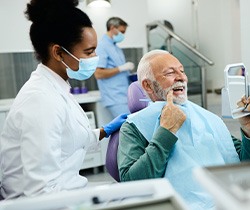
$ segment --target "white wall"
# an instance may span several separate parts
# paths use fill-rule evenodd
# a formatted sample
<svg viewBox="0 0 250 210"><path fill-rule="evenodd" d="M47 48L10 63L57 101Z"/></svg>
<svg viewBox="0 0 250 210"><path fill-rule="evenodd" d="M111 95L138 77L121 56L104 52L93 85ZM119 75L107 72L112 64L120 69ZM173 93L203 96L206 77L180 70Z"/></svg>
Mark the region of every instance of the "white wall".
<svg viewBox="0 0 250 210"><path fill-rule="evenodd" d="M121 47L141 47L146 48L145 23L148 22L147 13L147 5L145 0L112 0L112 7L107 9L93 8L87 8L85 1L80 1L79 8L86 12L89 16L93 22L93 26L96 30L99 39L106 31L106 22L108 18L114 16L118 16L122 18L127 22L129 26L127 30L126 37L123 43L121 43ZM29 51L33 50L31 43L29 39L29 27L31 22L26 19L24 15L24 11L29 0L0 0L0 24L2 27L0 35L0 52L10 52Z"/></svg>
<svg viewBox="0 0 250 210"><path fill-rule="evenodd" d="M193 44L195 40L193 40L193 32L192 11L192 0L184 0L186 1L180 0L147 0L148 8L148 16L150 21L159 20L166 20L170 22L173 26L174 28L174 32L181 36L182 38L186 38L184 39L191 44Z"/></svg>
<svg viewBox="0 0 250 210"><path fill-rule="evenodd" d="M143 47L146 51L146 31L145 24L155 20L166 19L172 23L177 34L194 46L198 46L200 52L215 62L214 66L208 66L207 76L209 88L220 88L224 85L223 70L227 63L243 62L250 68L250 60L247 58L250 53L249 45L250 29L248 8L250 8L250 0L152 0L111 0L112 7L107 9L94 9L86 8L85 0L82 0L79 6L82 9L89 15L97 32L99 39L106 31L105 25L108 18L112 16L119 16L128 22L129 26L126 35L126 40L119 45L122 47ZM29 40L29 27L30 23L24 16L23 12L29 0L0 0L0 24L2 28L0 35L0 52L8 52L31 51L32 47ZM197 17L197 23L195 21L193 6L192 2L198 2Z"/></svg>
<svg viewBox="0 0 250 210"><path fill-rule="evenodd" d="M143 47L145 50L146 44L146 38L145 33L146 29L145 26L148 21L147 12L147 5L145 0L111 0L112 7L107 9L99 8L90 8L86 7L85 2L81 3L83 10L88 14L94 25L93 25L97 32L98 39L100 39L106 31L106 22L109 18L113 16L117 16L123 19L127 22L129 26L127 29L125 39L120 45L122 47Z"/></svg>
<svg viewBox="0 0 250 210"><path fill-rule="evenodd" d="M0 24L1 28L0 37L0 52L15 52L30 51L33 49L29 38L29 30L30 22L26 19L24 15L24 11L26 7L26 3L30 1L27 0L1 0L0 3Z"/></svg>
<svg viewBox="0 0 250 210"><path fill-rule="evenodd" d="M250 75L250 25L249 21L250 17L249 12L250 5L250 1L248 0L240 0L240 5L241 29L241 39L242 41L241 46L242 62L247 66L245 67L249 70L248 71Z"/></svg>
<svg viewBox="0 0 250 210"><path fill-rule="evenodd" d="M239 4L238 0L200 0L199 3L199 20L198 18L199 24L199 38L200 46L199 50L204 54L216 63L212 66L208 66L207 71L208 87L209 85L213 88L221 88L224 84L223 70L227 64L241 61L240 42L240 25L239 8Z"/></svg>

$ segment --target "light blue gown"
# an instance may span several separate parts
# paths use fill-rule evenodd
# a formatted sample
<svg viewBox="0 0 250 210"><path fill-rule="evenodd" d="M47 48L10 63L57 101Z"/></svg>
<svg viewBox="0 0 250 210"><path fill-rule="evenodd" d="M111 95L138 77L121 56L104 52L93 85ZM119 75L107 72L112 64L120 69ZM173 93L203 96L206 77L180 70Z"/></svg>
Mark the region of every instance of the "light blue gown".
<svg viewBox="0 0 250 210"><path fill-rule="evenodd" d="M109 78L101 79L97 80L98 87L101 94L101 102L105 107L118 106L121 112L129 113L127 102L127 92L129 84L129 71L124 71L126 72L121 72ZM105 34L99 42L97 47L96 52L99 57L99 61L98 66L100 68L115 68L121 65L125 64L126 60L123 52L113 41L112 39Z"/></svg>

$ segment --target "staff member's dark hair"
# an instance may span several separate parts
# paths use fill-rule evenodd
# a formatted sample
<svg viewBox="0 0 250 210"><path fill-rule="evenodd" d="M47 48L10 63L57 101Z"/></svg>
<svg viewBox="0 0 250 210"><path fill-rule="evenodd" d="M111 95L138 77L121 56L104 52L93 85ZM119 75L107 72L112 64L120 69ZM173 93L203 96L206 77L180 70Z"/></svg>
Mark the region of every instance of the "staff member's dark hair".
<svg viewBox="0 0 250 210"><path fill-rule="evenodd" d="M48 62L49 52L49 46L52 44L57 44L64 47L69 50L71 50L72 46L80 42L83 38L81 35L85 27L92 27L92 23L88 16L82 11L75 7L79 4L78 0L33 0L27 4L27 8L25 14L28 20L32 21L30 29L30 38L36 54L37 59L44 63Z"/></svg>
<svg viewBox="0 0 250 210"><path fill-rule="evenodd" d="M120 27L118 26L123 26L127 27L128 25L125 21L118 17L113 17L109 18L109 19L106 24L107 31L109 31L111 27L111 26Z"/></svg>

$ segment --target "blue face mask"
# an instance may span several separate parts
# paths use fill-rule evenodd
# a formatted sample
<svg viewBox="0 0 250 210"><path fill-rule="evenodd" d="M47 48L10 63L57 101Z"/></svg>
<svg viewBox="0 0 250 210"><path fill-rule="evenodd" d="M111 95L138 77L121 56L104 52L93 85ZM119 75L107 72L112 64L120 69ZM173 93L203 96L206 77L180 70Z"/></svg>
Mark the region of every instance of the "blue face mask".
<svg viewBox="0 0 250 210"><path fill-rule="evenodd" d="M125 37L123 33L119 32L117 35L113 35L113 37L112 37L114 42L117 43L122 42L123 41Z"/></svg>
<svg viewBox="0 0 250 210"><path fill-rule="evenodd" d="M82 58L79 59L72 54L64 48L62 47L65 51L66 52L78 61L79 61L79 67L77 71L75 71L69 68L69 66L62 61L63 64L67 67L66 70L68 77L72 79L81 80L85 80L89 78L93 75L96 70L97 64L98 66L99 56L96 56L89 58L84 59Z"/></svg>

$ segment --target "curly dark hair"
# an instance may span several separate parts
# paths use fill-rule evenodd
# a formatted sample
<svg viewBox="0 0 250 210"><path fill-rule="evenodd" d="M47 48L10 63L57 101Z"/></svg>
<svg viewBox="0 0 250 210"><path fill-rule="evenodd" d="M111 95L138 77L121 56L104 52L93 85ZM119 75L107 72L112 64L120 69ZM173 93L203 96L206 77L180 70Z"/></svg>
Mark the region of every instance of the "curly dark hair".
<svg viewBox="0 0 250 210"><path fill-rule="evenodd" d="M47 62L49 57L49 53L48 49L51 44L57 44L64 47L70 51L74 45L82 41L83 37L81 36L83 31L85 27L92 27L92 23L88 15L76 7L79 3L78 0L31 0L27 5L26 9L25 14L28 20L32 21L30 28L30 38L36 54L37 59L43 62Z"/></svg>

